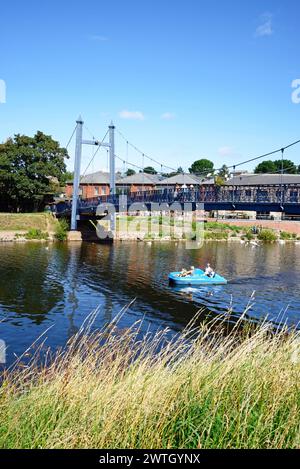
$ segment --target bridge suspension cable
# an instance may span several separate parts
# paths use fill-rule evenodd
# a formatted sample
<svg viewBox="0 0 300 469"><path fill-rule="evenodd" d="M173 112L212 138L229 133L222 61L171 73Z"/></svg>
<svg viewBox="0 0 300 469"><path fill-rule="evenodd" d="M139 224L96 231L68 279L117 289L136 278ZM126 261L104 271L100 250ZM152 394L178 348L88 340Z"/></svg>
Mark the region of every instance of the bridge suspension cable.
<svg viewBox="0 0 300 469"><path fill-rule="evenodd" d="M105 134L100 143L100 145L96 143L98 141L93 138L95 141L95 146L97 144L97 149L96 149L91 158L80 179L80 182L85 175L88 169L92 163L94 159L100 148L102 148L102 145L107 136L109 131L107 130Z"/></svg>
<svg viewBox="0 0 300 469"><path fill-rule="evenodd" d="M238 163L227 166L228 169L236 169L236 167L249 163L256 160L260 159L276 154L280 152L283 154L284 151L289 148L295 145L300 143L300 140L298 140L278 149L249 159ZM210 169L199 173L194 173L198 176L204 176L212 172L212 170ZM219 168L214 170L215 172L219 171L224 168L221 167ZM280 173L281 171L282 170L277 171Z"/></svg>
<svg viewBox="0 0 300 469"><path fill-rule="evenodd" d="M65 147L66 151L67 150L73 138L77 128L77 123L70 137L66 146Z"/></svg>
<svg viewBox="0 0 300 469"><path fill-rule="evenodd" d="M177 171L177 169L171 167L160 162L154 158L148 155L142 151L135 145L129 141L117 127L116 126L116 130L120 137L124 140L125 140L126 144L130 146L142 156L146 158L159 166L160 166L161 170L163 168L168 169L172 171Z"/></svg>

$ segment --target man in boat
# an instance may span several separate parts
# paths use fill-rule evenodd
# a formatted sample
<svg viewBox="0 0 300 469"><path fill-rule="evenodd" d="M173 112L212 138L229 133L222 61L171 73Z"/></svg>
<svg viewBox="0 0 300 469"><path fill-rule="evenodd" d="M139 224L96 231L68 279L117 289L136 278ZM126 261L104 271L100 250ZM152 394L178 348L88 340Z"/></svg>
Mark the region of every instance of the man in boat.
<svg viewBox="0 0 300 469"><path fill-rule="evenodd" d="M214 271L211 267L209 263L207 263L207 264L204 274L205 272L205 275L211 278L213 278L215 276L215 272Z"/></svg>

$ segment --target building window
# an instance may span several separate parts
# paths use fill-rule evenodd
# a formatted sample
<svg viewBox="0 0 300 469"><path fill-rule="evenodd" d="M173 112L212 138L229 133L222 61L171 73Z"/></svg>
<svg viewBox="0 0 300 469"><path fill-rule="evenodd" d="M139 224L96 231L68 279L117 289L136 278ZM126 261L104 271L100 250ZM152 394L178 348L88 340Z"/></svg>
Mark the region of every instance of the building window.
<svg viewBox="0 0 300 469"><path fill-rule="evenodd" d="M96 187L94 189L94 195L97 196L99 195L99 189L100 188Z"/></svg>
<svg viewBox="0 0 300 469"><path fill-rule="evenodd" d="M102 186L101 191L101 195L106 195L106 190L105 186Z"/></svg>

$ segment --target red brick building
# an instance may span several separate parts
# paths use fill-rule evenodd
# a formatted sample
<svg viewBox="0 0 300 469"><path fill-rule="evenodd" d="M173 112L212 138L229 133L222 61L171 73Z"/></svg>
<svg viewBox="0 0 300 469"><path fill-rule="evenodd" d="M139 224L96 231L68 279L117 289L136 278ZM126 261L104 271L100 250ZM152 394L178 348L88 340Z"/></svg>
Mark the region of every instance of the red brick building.
<svg viewBox="0 0 300 469"><path fill-rule="evenodd" d="M80 194L83 199L96 197L104 195L109 195L110 191L110 178L109 173L100 171L87 175L81 178L80 185ZM118 178L116 182L116 188L117 192L123 192L127 193L132 192L147 191L154 190L160 178L159 176L146 173L138 173L127 177ZM68 181L66 185L66 197L71 198L73 194L73 181Z"/></svg>
<svg viewBox="0 0 300 469"><path fill-rule="evenodd" d="M109 178L109 173L101 172L103 171L99 171L92 174L87 175L82 177L80 181L80 194L82 198L91 198L103 195L109 195L110 191ZM66 186L66 197L71 198L73 194L73 181L67 181Z"/></svg>

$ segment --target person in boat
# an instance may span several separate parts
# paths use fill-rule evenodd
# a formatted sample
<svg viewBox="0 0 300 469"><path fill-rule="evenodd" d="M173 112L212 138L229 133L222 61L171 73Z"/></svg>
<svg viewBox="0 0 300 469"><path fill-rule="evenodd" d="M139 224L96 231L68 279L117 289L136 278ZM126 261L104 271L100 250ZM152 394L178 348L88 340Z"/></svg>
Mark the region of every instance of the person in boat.
<svg viewBox="0 0 300 469"><path fill-rule="evenodd" d="M187 270L183 268L180 273L179 276L181 277L192 276L194 274L194 270L195 270L194 266L191 266L190 270L188 272Z"/></svg>
<svg viewBox="0 0 300 469"><path fill-rule="evenodd" d="M214 271L211 267L209 263L207 263L207 264L204 274L205 272L205 275L211 278L213 278L215 276L215 272Z"/></svg>

